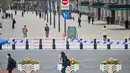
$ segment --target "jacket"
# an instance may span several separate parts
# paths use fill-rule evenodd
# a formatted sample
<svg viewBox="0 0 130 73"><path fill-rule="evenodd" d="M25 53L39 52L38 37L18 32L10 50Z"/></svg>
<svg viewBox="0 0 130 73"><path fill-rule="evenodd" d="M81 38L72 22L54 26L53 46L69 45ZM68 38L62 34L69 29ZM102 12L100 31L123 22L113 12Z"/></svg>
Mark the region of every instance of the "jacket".
<svg viewBox="0 0 130 73"><path fill-rule="evenodd" d="M63 67L67 67L67 56L64 56L62 59L62 65Z"/></svg>
<svg viewBox="0 0 130 73"><path fill-rule="evenodd" d="M8 58L7 70L14 70L12 69L16 68L16 61L12 58Z"/></svg>

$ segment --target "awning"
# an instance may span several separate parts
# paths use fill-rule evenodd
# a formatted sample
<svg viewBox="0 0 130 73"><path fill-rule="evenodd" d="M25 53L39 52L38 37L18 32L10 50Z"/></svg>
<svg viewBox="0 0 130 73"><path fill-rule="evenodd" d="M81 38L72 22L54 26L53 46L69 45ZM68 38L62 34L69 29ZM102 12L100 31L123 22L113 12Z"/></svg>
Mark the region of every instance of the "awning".
<svg viewBox="0 0 130 73"><path fill-rule="evenodd" d="M89 2L88 1L84 1L79 4L81 6L89 6Z"/></svg>
<svg viewBox="0 0 130 73"><path fill-rule="evenodd" d="M112 4L110 5L109 5L104 9L109 10L130 10L130 5L120 4Z"/></svg>
<svg viewBox="0 0 130 73"><path fill-rule="evenodd" d="M92 4L92 7L97 8L104 8L104 3L98 2L96 2Z"/></svg>
<svg viewBox="0 0 130 73"><path fill-rule="evenodd" d="M0 38L0 44L3 45L9 42L7 41L9 40L7 40Z"/></svg>

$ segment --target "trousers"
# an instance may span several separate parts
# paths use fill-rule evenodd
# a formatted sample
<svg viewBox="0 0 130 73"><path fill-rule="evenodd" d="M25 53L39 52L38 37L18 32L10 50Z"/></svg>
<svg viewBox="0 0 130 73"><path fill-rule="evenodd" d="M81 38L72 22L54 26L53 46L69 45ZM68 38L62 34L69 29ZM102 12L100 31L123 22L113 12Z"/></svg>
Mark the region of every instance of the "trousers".
<svg viewBox="0 0 130 73"><path fill-rule="evenodd" d="M10 69L9 71L8 69L8 73L12 73L12 70L14 69Z"/></svg>
<svg viewBox="0 0 130 73"><path fill-rule="evenodd" d="M64 66L61 71L61 73L66 73L66 68Z"/></svg>

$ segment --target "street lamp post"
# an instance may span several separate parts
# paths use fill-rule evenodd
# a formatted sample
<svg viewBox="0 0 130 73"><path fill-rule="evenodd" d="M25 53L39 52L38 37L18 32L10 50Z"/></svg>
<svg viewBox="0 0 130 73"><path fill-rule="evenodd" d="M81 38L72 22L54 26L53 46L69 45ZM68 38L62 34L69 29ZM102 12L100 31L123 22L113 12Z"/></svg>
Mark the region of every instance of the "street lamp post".
<svg viewBox="0 0 130 73"><path fill-rule="evenodd" d="M55 6L55 1L53 1L52 5L53 3L53 17L54 29L55 27L55 17L56 13Z"/></svg>
<svg viewBox="0 0 130 73"><path fill-rule="evenodd" d="M128 14L128 10L126 10L126 20L128 20L129 15ZM129 1L130 0L126 0L126 5L128 5Z"/></svg>
<svg viewBox="0 0 130 73"><path fill-rule="evenodd" d="M64 18L64 32L66 35L66 18Z"/></svg>
<svg viewBox="0 0 130 73"><path fill-rule="evenodd" d="M46 1L46 5L47 3L46 8L45 14L47 15L47 23L48 21L48 7L49 9L48 5L48 1Z"/></svg>
<svg viewBox="0 0 130 73"><path fill-rule="evenodd" d="M47 23L48 21L48 9L46 15L47 13Z"/></svg>
<svg viewBox="0 0 130 73"><path fill-rule="evenodd" d="M51 21L51 15L52 17L51 12L51 1L49 1L49 6L50 18L50 26L52 24Z"/></svg>
<svg viewBox="0 0 130 73"><path fill-rule="evenodd" d="M60 31L60 0L58 0L57 3L58 7L57 5L58 11L58 26L59 24L58 29L59 33Z"/></svg>
<svg viewBox="0 0 130 73"><path fill-rule="evenodd" d="M60 31L60 13L58 11L58 26L59 24L58 28L59 33Z"/></svg>

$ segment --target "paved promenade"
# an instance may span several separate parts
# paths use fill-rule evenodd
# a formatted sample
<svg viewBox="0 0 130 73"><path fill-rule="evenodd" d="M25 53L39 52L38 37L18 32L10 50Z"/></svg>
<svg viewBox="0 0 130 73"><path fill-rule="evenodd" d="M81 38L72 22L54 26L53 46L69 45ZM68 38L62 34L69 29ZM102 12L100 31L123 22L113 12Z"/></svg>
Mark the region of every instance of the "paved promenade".
<svg viewBox="0 0 130 73"><path fill-rule="evenodd" d="M88 40L93 40L93 38L102 39L102 29L104 25L106 25L107 27L107 31L108 37L114 40L124 40L124 38L126 38L130 37L130 30L125 30L123 26L107 24L107 25L106 24L106 22L100 21L95 21L94 24L95 25L89 24L88 25L87 16L83 15L81 19L82 20L81 25L82 23L82 27L80 28L78 28L78 23L77 21L78 15L73 13L72 16L76 19L74 20L67 20L67 27L70 26L76 26L77 28L78 36L79 40L80 38ZM18 15L13 17L15 18L17 23L16 23L15 27L17 27L13 30L11 30L11 20L7 19L7 20L0 19L0 20L3 24L3 28L1 37L9 39L11 37L15 38L19 38L21 37L22 39L22 29L24 25L28 25L27 26L29 30L28 35L29 38L34 37L39 38L37 37L41 38L44 38L45 36L44 27L47 22L42 19L38 19L40 18L34 14L31 13L33 12L26 13L24 17L21 17L21 11L18 11ZM51 39L52 38L59 39L63 39L63 36L62 35L64 31L64 20L62 16L61 17L61 32L58 32L58 14L56 17L56 27L54 30L53 25L53 13L52 15L52 26L48 26L50 27L50 34L49 38ZM9 10L6 12L14 13L14 11ZM49 21L48 24L50 25ZM48 15L49 17L51 16L49 15ZM49 20L50 22L50 17ZM1 13L0 15L2 15Z"/></svg>

